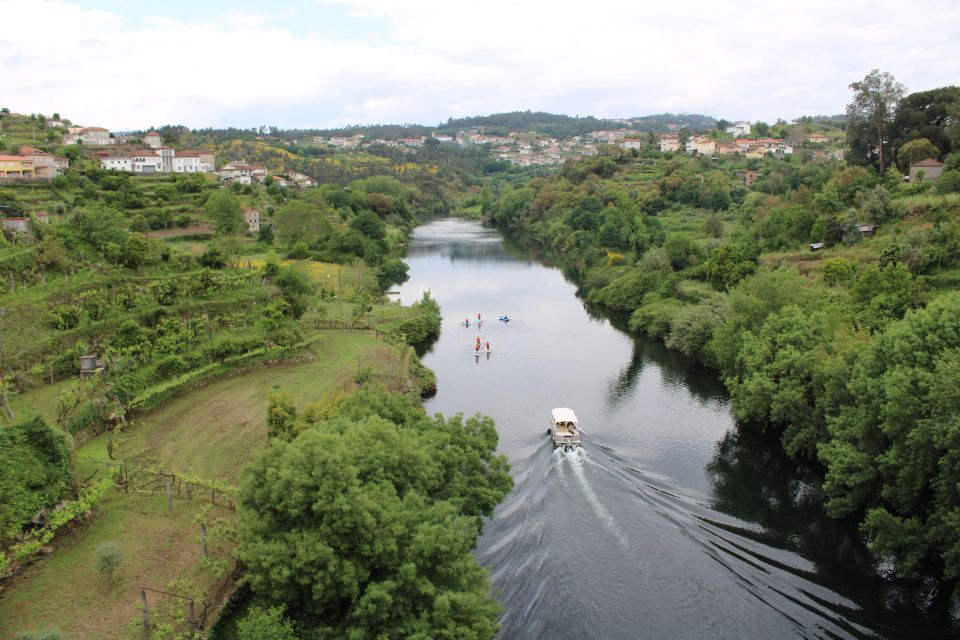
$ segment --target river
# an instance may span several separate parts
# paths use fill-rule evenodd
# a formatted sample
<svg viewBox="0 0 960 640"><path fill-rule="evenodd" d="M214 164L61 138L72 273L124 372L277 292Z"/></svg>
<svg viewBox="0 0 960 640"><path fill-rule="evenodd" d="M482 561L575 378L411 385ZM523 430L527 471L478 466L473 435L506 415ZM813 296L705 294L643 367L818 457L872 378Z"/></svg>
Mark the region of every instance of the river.
<svg viewBox="0 0 960 640"><path fill-rule="evenodd" d="M410 279L398 294L408 304L428 289L443 307L442 333L422 359L438 376L438 394L427 402L428 412L486 414L496 420L500 451L509 458L516 487L486 523L475 554L490 573L503 610L501 638L611 639L630 638L934 638L957 633L957 608L934 583L896 581L889 576L889 568L873 560L850 527L823 517L815 478L807 478L779 453L777 442L737 431L726 394L715 373L665 349L659 342L632 337L584 303L560 270L542 264L529 250L474 222L443 218L415 229L409 248ZM553 451L546 434L550 408L568 406L577 413L584 431L584 447L574 452ZM491 351L474 355L477 336Z"/></svg>

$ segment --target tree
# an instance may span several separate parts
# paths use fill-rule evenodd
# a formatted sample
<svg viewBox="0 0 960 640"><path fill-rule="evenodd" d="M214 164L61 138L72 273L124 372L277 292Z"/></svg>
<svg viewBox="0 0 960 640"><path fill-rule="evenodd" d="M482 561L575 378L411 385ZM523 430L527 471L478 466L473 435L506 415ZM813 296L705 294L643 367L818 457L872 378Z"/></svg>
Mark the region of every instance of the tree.
<svg viewBox="0 0 960 640"><path fill-rule="evenodd" d="M276 232L277 238L284 245L289 247L300 240L309 246L331 234L333 230L332 226L323 210L317 206L300 200L296 200L286 204L275 213Z"/></svg>
<svg viewBox="0 0 960 640"><path fill-rule="evenodd" d="M874 164L883 175L889 160L884 158L884 147L889 143L887 134L894 117L896 109L906 90L891 74L874 69L862 81L851 83L849 88L855 92L853 100L846 108L848 121L847 142L850 147L852 159L865 164ZM872 160L876 155L877 161Z"/></svg>
<svg viewBox="0 0 960 640"><path fill-rule="evenodd" d="M284 618L282 608L276 607L265 609L255 606L248 611L246 616L237 622L237 640L298 640L291 622Z"/></svg>
<svg viewBox="0 0 960 640"><path fill-rule="evenodd" d="M275 279L275 284L278 288L284 300L288 303L290 315L296 319L300 318L307 309L307 297L315 292L315 287L307 276L294 266L289 266L280 270L279 274Z"/></svg>
<svg viewBox="0 0 960 640"><path fill-rule="evenodd" d="M376 240L386 238L386 226L377 214L371 211L363 211L352 218L349 223L350 228L361 233L365 236Z"/></svg>
<svg viewBox="0 0 960 640"><path fill-rule="evenodd" d="M96 568L97 572L105 577L109 583L113 583L117 571L121 566L123 562L123 556L122 551L119 546L112 542L105 542L98 547L96 551Z"/></svg>
<svg viewBox="0 0 960 640"><path fill-rule="evenodd" d="M270 394L268 398L267 423L268 437L273 438L278 438L288 442L293 440L296 435L296 423L297 413L293 398L281 389Z"/></svg>
<svg viewBox="0 0 960 640"><path fill-rule="evenodd" d="M131 233L125 241L122 247L122 259L125 266L139 270L141 266L147 262L150 256L151 248L151 242L141 233Z"/></svg>
<svg viewBox="0 0 960 640"><path fill-rule="evenodd" d="M908 312L903 319L887 327L858 358L847 385L851 401L843 404L830 424L831 439L819 446L819 456L827 468L824 486L829 499L826 504L829 513L839 517L867 513L861 524L875 553L893 555L898 561L898 573L907 575L932 558L943 563L943 574L948 579L960 576L960 440L960 396L956 391L960 383L960 293L954 292L941 295L923 310Z"/></svg>
<svg viewBox="0 0 960 640"><path fill-rule="evenodd" d="M487 575L472 555L481 516L490 513L512 486L504 458L494 455L498 438L490 418L452 419L428 418L413 400L381 391L358 391L342 402L333 418L301 433L293 443L277 442L244 472L239 501L240 556L246 564L251 587L260 600L285 606L289 615L322 638L453 638L492 639L496 633L499 608L490 593Z"/></svg>
<svg viewBox="0 0 960 640"><path fill-rule="evenodd" d="M209 196L204 206L205 215L213 222L216 233L222 236L239 234L245 229L246 225L243 218L242 207L236 196L226 190L218 190Z"/></svg>
<svg viewBox="0 0 960 640"><path fill-rule="evenodd" d="M905 173L909 172L910 166L913 162L929 158L936 159L940 153L939 149L927 138L919 138L907 142L900 146L897 152L897 164L901 171Z"/></svg>
<svg viewBox="0 0 960 640"><path fill-rule="evenodd" d="M897 111L890 129L891 147L898 149L907 142L919 139L928 139L944 156L957 149L958 137L960 133L960 86L949 86L910 94L900 101ZM904 166L898 153L898 165ZM915 160L924 159L916 155Z"/></svg>

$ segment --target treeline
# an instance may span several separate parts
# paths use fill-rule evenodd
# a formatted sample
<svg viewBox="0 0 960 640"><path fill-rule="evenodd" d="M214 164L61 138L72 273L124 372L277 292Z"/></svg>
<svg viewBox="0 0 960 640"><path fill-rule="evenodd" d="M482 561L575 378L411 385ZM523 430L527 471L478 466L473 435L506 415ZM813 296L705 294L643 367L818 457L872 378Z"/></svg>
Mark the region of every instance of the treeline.
<svg viewBox="0 0 960 640"><path fill-rule="evenodd" d="M958 378L960 290L960 185L960 153L947 157L946 181L905 184L894 171L882 176L867 168L788 159L718 161L614 151L567 165L553 178L495 183L483 208L498 225L519 229L572 271L589 301L629 314L631 329L663 338L668 345L719 370L732 396L734 412L743 429L777 430L787 455L822 467L826 508L833 516L858 518L876 554L895 559L900 574L927 569L950 579L960 575L960 497L956 489L960 471L955 390ZM825 243L824 253L811 254L809 243ZM755 183L744 185L746 171L756 172Z"/></svg>

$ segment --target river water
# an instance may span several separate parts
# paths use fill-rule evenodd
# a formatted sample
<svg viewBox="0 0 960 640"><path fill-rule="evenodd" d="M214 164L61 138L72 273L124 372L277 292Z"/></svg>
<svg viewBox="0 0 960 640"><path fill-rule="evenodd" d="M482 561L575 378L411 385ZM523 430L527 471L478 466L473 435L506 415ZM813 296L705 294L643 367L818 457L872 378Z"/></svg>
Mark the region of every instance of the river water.
<svg viewBox="0 0 960 640"><path fill-rule="evenodd" d="M725 391L715 374L650 340L634 338L583 303L561 271L542 264L528 250L478 223L446 218L419 227L412 236L407 258L411 276L398 295L409 304L428 289L443 307L442 333L422 359L438 376L438 394L426 403L429 412L487 414L496 419L501 452L509 457L516 486L485 526L476 551L504 608L500 638L612 639L629 638L939 638L956 633L956 606L933 583L905 583L889 578L889 568L872 560L851 528L823 517L817 486L780 455L776 441L741 434L736 430ZM578 414L584 433L584 448L568 453L553 450L546 434L551 407L569 406ZM476 357L476 337L491 347Z"/></svg>

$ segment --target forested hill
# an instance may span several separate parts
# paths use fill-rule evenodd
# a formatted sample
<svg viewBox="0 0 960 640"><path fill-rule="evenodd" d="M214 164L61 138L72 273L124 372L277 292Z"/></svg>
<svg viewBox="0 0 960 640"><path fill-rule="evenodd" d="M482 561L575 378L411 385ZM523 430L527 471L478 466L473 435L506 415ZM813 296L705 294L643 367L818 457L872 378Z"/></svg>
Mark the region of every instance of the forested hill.
<svg viewBox="0 0 960 640"><path fill-rule="evenodd" d="M302 138L306 136L350 136L359 134L372 139L394 139L402 137L428 136L432 133L441 133L453 135L462 130L481 128L490 135L506 135L513 131L532 132L558 138L568 138L599 130L630 128L645 132L663 132L684 128L692 130L713 130L719 120L710 116L685 113L678 114L664 113L616 120L599 118L592 116L573 116L528 110L451 119L433 126L413 123L355 125L326 129L294 129L284 130L273 127L266 127L259 130L228 129L222 130L206 129L201 132L231 139L251 139L261 133L285 139ZM154 127L163 134L178 127Z"/></svg>

